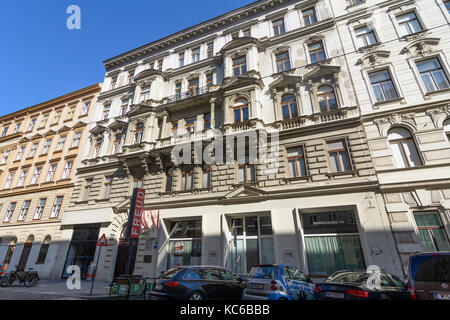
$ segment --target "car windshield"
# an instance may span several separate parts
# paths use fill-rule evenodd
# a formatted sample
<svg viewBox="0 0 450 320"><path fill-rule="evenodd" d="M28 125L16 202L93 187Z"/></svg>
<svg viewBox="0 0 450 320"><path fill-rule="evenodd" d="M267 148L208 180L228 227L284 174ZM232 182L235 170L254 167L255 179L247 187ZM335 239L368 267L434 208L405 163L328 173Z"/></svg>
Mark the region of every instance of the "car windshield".
<svg viewBox="0 0 450 320"><path fill-rule="evenodd" d="M160 277L165 279L169 279L172 278L182 271L184 269L178 268L172 268L170 269L169 269L163 273L162 273Z"/></svg>
<svg viewBox="0 0 450 320"><path fill-rule="evenodd" d="M275 277L276 267L274 266L254 266L253 268L252 266L250 273L248 277L250 279L274 279Z"/></svg>
<svg viewBox="0 0 450 320"><path fill-rule="evenodd" d="M364 272L343 272L335 274L327 278L325 282L344 283L346 282L351 283L359 283L360 279L364 277L366 273Z"/></svg>

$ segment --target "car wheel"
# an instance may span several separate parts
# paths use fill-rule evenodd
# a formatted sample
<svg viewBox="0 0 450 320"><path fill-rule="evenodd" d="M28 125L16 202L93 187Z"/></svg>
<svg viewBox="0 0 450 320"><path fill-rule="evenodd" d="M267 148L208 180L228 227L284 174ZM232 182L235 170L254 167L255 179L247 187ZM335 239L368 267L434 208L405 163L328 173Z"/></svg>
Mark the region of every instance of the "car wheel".
<svg viewBox="0 0 450 320"><path fill-rule="evenodd" d="M203 294L198 291L195 291L190 294L188 299L191 300L204 300Z"/></svg>

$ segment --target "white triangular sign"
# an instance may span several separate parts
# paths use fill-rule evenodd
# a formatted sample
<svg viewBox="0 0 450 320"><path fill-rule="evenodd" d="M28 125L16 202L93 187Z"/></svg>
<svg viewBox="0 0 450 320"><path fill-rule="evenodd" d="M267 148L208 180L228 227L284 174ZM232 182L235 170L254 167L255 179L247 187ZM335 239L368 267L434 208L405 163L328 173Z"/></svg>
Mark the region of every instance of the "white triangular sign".
<svg viewBox="0 0 450 320"><path fill-rule="evenodd" d="M98 241L96 245L97 246L108 246L106 236L107 235L103 234Z"/></svg>

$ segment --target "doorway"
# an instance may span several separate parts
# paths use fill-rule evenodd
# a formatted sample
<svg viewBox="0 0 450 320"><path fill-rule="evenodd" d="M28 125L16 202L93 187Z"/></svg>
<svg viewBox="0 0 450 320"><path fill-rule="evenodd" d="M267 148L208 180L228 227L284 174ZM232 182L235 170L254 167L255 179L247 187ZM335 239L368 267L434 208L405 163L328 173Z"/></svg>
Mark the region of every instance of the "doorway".
<svg viewBox="0 0 450 320"><path fill-rule="evenodd" d="M24 244L23 250L19 262L17 269L17 271L24 271L29 257L30 251L31 251L34 239L34 235L30 235Z"/></svg>

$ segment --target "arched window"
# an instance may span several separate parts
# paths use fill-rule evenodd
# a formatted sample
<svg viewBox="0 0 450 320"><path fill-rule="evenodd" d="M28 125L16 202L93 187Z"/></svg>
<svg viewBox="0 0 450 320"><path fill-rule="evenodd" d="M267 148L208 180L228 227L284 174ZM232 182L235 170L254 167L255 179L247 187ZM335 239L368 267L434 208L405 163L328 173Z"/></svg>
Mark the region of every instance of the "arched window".
<svg viewBox="0 0 450 320"><path fill-rule="evenodd" d="M281 101L281 105L283 117L283 120L287 120L292 119L298 116L296 98L292 95L286 95L282 97Z"/></svg>
<svg viewBox="0 0 450 320"><path fill-rule="evenodd" d="M447 138L450 142L450 119L446 119L448 120L445 120L443 124L444 132L447 137Z"/></svg>
<svg viewBox="0 0 450 320"><path fill-rule="evenodd" d="M16 247L17 239L16 237L13 237L10 241L6 255L4 259L3 264L9 264L11 260L11 259Z"/></svg>
<svg viewBox="0 0 450 320"><path fill-rule="evenodd" d="M136 126L134 138L134 143L137 144L141 143L142 141L143 136L144 124L142 123L138 123Z"/></svg>
<svg viewBox="0 0 450 320"><path fill-rule="evenodd" d="M41 246L36 264L44 264L48 251L51 242L51 238L50 236L46 236L41 245Z"/></svg>
<svg viewBox="0 0 450 320"><path fill-rule="evenodd" d="M322 112L327 112L338 109L337 108L337 103L335 94L334 90L331 86L325 85L318 88L317 97L321 113Z"/></svg>
<svg viewBox="0 0 450 320"><path fill-rule="evenodd" d="M248 100L244 98L239 98L241 99L236 100L234 106L233 105L234 117L234 122L236 123L248 120L249 119L249 115Z"/></svg>
<svg viewBox="0 0 450 320"><path fill-rule="evenodd" d="M410 132L406 129L402 128L394 128L389 130L388 135L388 140L391 146L396 165L399 168L413 167L423 165L421 160L412 136Z"/></svg>

